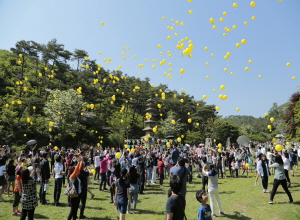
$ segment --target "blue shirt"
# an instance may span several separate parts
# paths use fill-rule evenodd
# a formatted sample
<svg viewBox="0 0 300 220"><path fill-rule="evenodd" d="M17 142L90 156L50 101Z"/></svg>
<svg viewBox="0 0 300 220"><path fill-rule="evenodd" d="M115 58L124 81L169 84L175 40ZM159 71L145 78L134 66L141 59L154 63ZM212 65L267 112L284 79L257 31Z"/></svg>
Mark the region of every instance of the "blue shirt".
<svg viewBox="0 0 300 220"><path fill-rule="evenodd" d="M178 158L180 154L181 153L177 150L179 149L174 149L171 154L172 163L174 166L177 162Z"/></svg>
<svg viewBox="0 0 300 220"><path fill-rule="evenodd" d="M202 204L198 210L198 219L205 220L209 220L213 219L211 217L211 209L209 205L207 204L206 206L208 207L204 207Z"/></svg>

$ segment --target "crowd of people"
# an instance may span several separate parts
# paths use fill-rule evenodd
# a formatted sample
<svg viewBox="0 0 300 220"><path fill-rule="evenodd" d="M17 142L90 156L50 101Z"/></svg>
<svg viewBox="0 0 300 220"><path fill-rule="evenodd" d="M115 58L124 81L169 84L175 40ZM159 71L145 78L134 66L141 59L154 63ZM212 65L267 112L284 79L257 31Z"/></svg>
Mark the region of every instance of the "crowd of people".
<svg viewBox="0 0 300 220"><path fill-rule="evenodd" d="M119 219L124 219L127 213L136 214L138 195L144 194L145 188L158 183L161 188L165 186L169 188L166 204L166 219L184 219L185 215L187 184L192 183L194 178L202 178L202 186L196 194L196 200L201 203L198 213L198 219L206 220L217 216L214 200L217 204L220 216L224 214L219 196L218 179L231 177L235 178L246 177L255 169L256 176L254 186L259 185L257 178L261 177L263 193L270 193L270 200L268 204L272 204L278 188L281 184L289 199L289 203L293 204L293 198L288 188L292 186L292 181L289 174L294 177L294 169L298 169L298 161L300 157L300 148L293 145L284 146L279 152L272 144L263 144L243 146L235 145L228 147L206 147L202 144L191 146L187 144L181 147L175 142L171 147L164 149L157 147L150 150L143 148L132 148L134 150L92 147L74 149L70 148L48 146L38 151L34 145L28 151L14 152L7 146L2 146L0 154L0 201L5 202L3 195L14 197L12 208L12 216L20 216L20 220L34 218L34 213L39 201L41 205L47 204L46 193L49 189L49 182L51 178L54 184L53 195L53 206L62 206L59 199L63 190L68 197L68 203L70 210L67 219L85 219L85 209L88 192L93 199L95 195L89 188L92 178L99 183L99 191L110 191L110 201L120 213ZM273 190L268 190L269 175L274 175ZM37 196L36 185L39 185L39 196ZM20 201L23 209L19 211Z"/></svg>

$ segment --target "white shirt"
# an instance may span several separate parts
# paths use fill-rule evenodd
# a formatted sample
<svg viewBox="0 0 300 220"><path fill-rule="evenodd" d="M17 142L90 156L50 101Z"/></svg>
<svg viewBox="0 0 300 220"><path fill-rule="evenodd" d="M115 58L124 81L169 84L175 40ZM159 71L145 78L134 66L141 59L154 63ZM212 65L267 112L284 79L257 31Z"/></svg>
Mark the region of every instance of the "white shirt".
<svg viewBox="0 0 300 220"><path fill-rule="evenodd" d="M300 157L300 147L297 151L298 157Z"/></svg>
<svg viewBox="0 0 300 220"><path fill-rule="evenodd" d="M99 167L100 165L100 157L99 156L95 156L95 160L94 164L95 162L95 167Z"/></svg>
<svg viewBox="0 0 300 220"><path fill-rule="evenodd" d="M3 176L6 172L6 166L4 165L2 166L0 166L0 176Z"/></svg>
<svg viewBox="0 0 300 220"><path fill-rule="evenodd" d="M214 190L218 190L218 174L217 174L214 176L209 176L209 172L204 173L207 175L210 181L209 180L208 190L209 192Z"/></svg>
<svg viewBox="0 0 300 220"><path fill-rule="evenodd" d="M138 158L134 158L133 160L132 158L132 164L135 166L137 166L138 162Z"/></svg>
<svg viewBox="0 0 300 220"><path fill-rule="evenodd" d="M63 172L63 165L60 163L56 163L55 168L54 166L55 178L61 178L64 176L60 174L61 172L62 170Z"/></svg>
<svg viewBox="0 0 300 220"><path fill-rule="evenodd" d="M261 153L264 154L265 154L266 150L263 146L261 149Z"/></svg>
<svg viewBox="0 0 300 220"><path fill-rule="evenodd" d="M273 160L272 159L272 153L271 152L267 152L267 156L266 156L269 161Z"/></svg>
<svg viewBox="0 0 300 220"><path fill-rule="evenodd" d="M289 170L290 164L290 162L288 158L283 158L284 165L284 169L287 170Z"/></svg>
<svg viewBox="0 0 300 220"><path fill-rule="evenodd" d="M165 167L166 166L170 165L169 164L169 160L170 160L168 156L163 159Z"/></svg>

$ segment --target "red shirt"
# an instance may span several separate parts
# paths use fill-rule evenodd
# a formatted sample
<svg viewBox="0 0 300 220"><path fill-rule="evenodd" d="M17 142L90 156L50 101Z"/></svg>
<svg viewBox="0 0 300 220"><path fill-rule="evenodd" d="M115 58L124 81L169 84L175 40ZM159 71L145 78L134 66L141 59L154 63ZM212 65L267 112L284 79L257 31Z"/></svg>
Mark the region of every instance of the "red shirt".
<svg viewBox="0 0 300 220"><path fill-rule="evenodd" d="M158 172L159 174L163 174L164 172L164 162L163 161L159 161L158 164Z"/></svg>
<svg viewBox="0 0 300 220"><path fill-rule="evenodd" d="M18 183L22 184L21 183L21 175L17 175L16 178L16 182L14 190L14 192L19 192L22 190L18 188Z"/></svg>

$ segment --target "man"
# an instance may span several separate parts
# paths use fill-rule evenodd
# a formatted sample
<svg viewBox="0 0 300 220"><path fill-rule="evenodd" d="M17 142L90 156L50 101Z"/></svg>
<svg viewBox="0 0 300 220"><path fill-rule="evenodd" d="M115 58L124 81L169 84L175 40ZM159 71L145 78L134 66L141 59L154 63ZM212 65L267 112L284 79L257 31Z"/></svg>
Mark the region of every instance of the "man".
<svg viewBox="0 0 300 220"><path fill-rule="evenodd" d="M172 163L173 167L176 163L177 165L177 161L180 154L179 150L177 148L178 146L176 142L174 145L174 149L171 154Z"/></svg>
<svg viewBox="0 0 300 220"><path fill-rule="evenodd" d="M49 183L50 175L50 168L48 158L49 160L49 152L48 154L47 152L43 154L43 160L42 160L40 165L42 180L42 184L41 182L39 197L40 195L40 203L44 205L45 204L47 204L46 199L46 191L44 190L45 184L47 184Z"/></svg>
<svg viewBox="0 0 300 220"><path fill-rule="evenodd" d="M59 155L60 156L56 157L56 163L54 167L55 182L54 195L54 205L57 206L61 206L59 202L61 191L63 181L63 177L64 173L63 168L64 168L62 163L63 159L64 158Z"/></svg>
<svg viewBox="0 0 300 220"><path fill-rule="evenodd" d="M94 176L94 180L99 180L100 166L100 157L98 152L95 153L94 162L95 162L94 164L96 172L96 174Z"/></svg>
<svg viewBox="0 0 300 220"><path fill-rule="evenodd" d="M269 165L268 160L267 160L265 155L262 154L260 155L261 159L257 164L257 171L260 176L261 176L263 188L263 192L265 193L269 193L268 186L268 176L270 176L269 168L268 163Z"/></svg>
<svg viewBox="0 0 300 220"><path fill-rule="evenodd" d="M181 189L180 193L185 199L186 191L186 187L187 177L189 173L189 168L188 170L185 166L185 159L181 157L180 157L177 162L177 164L173 167L171 168L170 172L172 175L176 175L179 176L182 181L183 185L182 189Z"/></svg>

